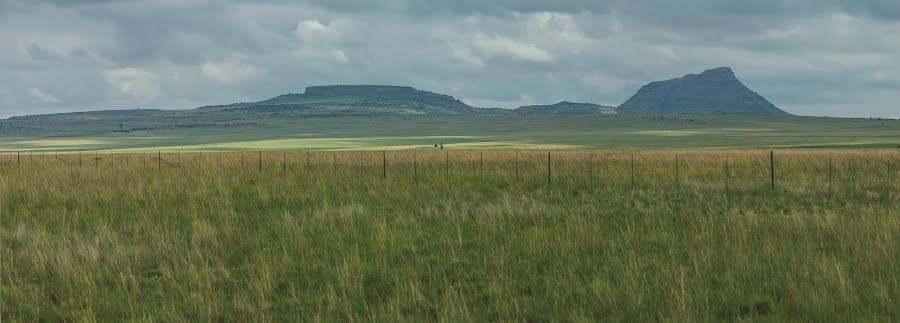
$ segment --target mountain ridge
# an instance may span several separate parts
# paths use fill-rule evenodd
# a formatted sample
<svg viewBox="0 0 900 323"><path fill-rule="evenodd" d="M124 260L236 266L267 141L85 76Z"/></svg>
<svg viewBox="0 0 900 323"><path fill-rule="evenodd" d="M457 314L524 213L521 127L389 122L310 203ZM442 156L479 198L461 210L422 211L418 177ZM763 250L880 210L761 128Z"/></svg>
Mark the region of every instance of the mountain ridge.
<svg viewBox="0 0 900 323"><path fill-rule="evenodd" d="M303 93L288 93L259 101L206 106L184 110L169 110L147 109L89 111L14 117L8 119L31 117L35 118L76 117L88 118L95 115L111 118L117 114L165 114L178 113L182 114L227 112L234 117L237 113L276 115L282 117L355 116L415 115L513 114L518 115L581 115L622 113L627 114L733 114L790 115L741 83L729 67L719 67L673 79L648 83L618 107L589 103L579 103L564 101L555 104L522 106L514 109L484 108L473 107L449 95L415 89L410 86L384 85L327 85L307 87Z"/></svg>
<svg viewBox="0 0 900 323"><path fill-rule="evenodd" d="M649 114L745 114L768 115L791 115L777 107L760 95L746 87L735 75L732 69L728 67L719 67L706 70L699 74L688 74L682 77L668 80L652 82L642 87L625 102L618 107L619 112L624 113Z"/></svg>
<svg viewBox="0 0 900 323"><path fill-rule="evenodd" d="M307 107L310 112L341 114L358 114L367 112L377 114L472 114L478 112L475 107L470 106L450 96L427 91L418 90L409 86L381 85L326 85L307 87L303 93L297 94L293 93L283 94L263 101L227 105L202 107L197 109L203 111L218 111L234 109L252 109L257 106L260 110L272 111L274 106L290 105L294 107L300 105Z"/></svg>
<svg viewBox="0 0 900 323"><path fill-rule="evenodd" d="M606 106L592 103L578 103L566 101L563 101L558 103L549 105L534 105L522 106L512 110L514 112L518 114L531 115L554 115L558 116L571 115L610 114L616 114L615 107Z"/></svg>

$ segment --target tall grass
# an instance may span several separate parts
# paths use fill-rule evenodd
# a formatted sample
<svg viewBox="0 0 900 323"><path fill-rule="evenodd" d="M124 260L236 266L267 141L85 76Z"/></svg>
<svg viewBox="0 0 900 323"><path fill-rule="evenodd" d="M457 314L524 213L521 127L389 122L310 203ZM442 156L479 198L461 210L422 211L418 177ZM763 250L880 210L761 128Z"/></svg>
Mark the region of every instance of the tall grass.
<svg viewBox="0 0 900 323"><path fill-rule="evenodd" d="M204 153L123 154L91 153L29 156L0 155L0 237L2 241L0 312L5 320L222 320L265 321L292 319L335 321L362 320L521 321L556 320L732 320L746 318L825 320L899 320L900 298L900 152L885 150L776 150L776 190L771 189L768 150L600 150L552 151L548 182L547 151L257 152Z"/></svg>

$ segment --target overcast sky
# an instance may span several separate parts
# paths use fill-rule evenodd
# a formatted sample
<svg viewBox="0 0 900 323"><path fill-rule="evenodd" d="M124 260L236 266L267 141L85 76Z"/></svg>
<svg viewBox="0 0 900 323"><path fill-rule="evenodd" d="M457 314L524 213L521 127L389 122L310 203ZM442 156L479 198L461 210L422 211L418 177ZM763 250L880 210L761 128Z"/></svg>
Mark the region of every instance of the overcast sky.
<svg viewBox="0 0 900 323"><path fill-rule="evenodd" d="M0 118L16 115L85 110L139 108L185 108L264 99L285 93L301 93L306 86L330 84L378 84L405 85L454 96L473 106L512 108L522 105L553 103L564 100L619 105L646 82L672 78L718 66L730 66L745 84L788 112L805 115L900 118L900 1L777 0L735 1L711 0L383 0L239 1L183 0L111 1L101 0L0 0Z"/></svg>

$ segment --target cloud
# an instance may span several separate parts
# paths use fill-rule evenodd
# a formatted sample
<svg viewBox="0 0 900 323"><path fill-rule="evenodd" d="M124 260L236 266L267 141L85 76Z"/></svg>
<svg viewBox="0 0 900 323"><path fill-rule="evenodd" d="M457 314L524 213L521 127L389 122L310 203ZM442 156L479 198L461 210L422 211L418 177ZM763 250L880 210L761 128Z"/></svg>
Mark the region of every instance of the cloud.
<svg viewBox="0 0 900 323"><path fill-rule="evenodd" d="M458 60L467 63L480 67L486 65L483 59L475 55L470 48L456 45L452 43L447 43L451 50L451 57Z"/></svg>
<svg viewBox="0 0 900 323"><path fill-rule="evenodd" d="M204 75L222 84L229 84L238 83L253 79L262 76L266 72L252 65L229 61L225 61L216 63L208 61L201 66L201 70Z"/></svg>
<svg viewBox="0 0 900 323"><path fill-rule="evenodd" d="M104 78L109 85L123 94L127 95L145 104L158 97L162 94L159 83L159 78L155 73L138 68L129 68L120 68L104 71Z"/></svg>
<svg viewBox="0 0 900 323"><path fill-rule="evenodd" d="M497 35L489 36L478 33L475 38L473 43L474 47L485 54L490 57L495 56L502 56L530 61L545 63L553 61L553 56L547 51L533 44Z"/></svg>
<svg viewBox="0 0 900 323"><path fill-rule="evenodd" d="M345 29L352 28L352 23L344 20L333 20L324 24L318 19L306 19L298 22L293 32L294 36L301 41L303 45L317 45L330 44L339 42Z"/></svg>
<svg viewBox="0 0 900 323"><path fill-rule="evenodd" d="M339 63L345 63L349 62L349 58L346 55L343 50L338 49L333 51L334 59Z"/></svg>
<svg viewBox="0 0 900 323"><path fill-rule="evenodd" d="M305 40L314 39L317 37L321 37L328 34L329 30L327 26L324 25L316 19L309 20L304 20L299 22L294 32L297 38Z"/></svg>
<svg viewBox="0 0 900 323"><path fill-rule="evenodd" d="M50 94L44 92L38 88L31 88L27 91L32 97L44 103L57 104L62 102L61 100L54 96Z"/></svg>
<svg viewBox="0 0 900 323"><path fill-rule="evenodd" d="M219 1L129 0L4 0L0 2L0 71L0 116L8 115L146 106L184 108L266 98L320 84L363 83L408 85L456 96L471 104L511 108L523 103L553 103L564 100L619 105L646 82L682 76L716 66L731 66L744 83L791 113L900 117L895 93L900 93L900 10L899 1L788 0L731 1L709 0L608 0L393 0Z"/></svg>

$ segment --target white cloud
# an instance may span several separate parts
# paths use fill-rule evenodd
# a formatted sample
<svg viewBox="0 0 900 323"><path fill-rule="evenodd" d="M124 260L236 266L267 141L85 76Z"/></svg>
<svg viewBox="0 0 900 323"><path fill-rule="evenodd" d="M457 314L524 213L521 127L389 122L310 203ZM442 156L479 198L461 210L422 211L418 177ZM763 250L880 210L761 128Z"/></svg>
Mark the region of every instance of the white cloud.
<svg viewBox="0 0 900 323"><path fill-rule="evenodd" d="M159 81L159 77L155 74L144 69L128 67L129 68L120 68L104 71L103 76L108 84L118 91L131 97L141 103L145 104L161 95L161 91Z"/></svg>
<svg viewBox="0 0 900 323"><path fill-rule="evenodd" d="M589 41L588 37L578 30L577 24L573 15L553 12L539 12L530 14L525 17L526 27L530 34L540 34L542 37L567 43L570 45L583 45Z"/></svg>
<svg viewBox="0 0 900 323"><path fill-rule="evenodd" d="M208 61L201 66L201 70L205 76L218 82L224 84L231 84L238 83L253 79L265 74L263 70L252 65L229 61L225 61L217 63Z"/></svg>
<svg viewBox="0 0 900 323"><path fill-rule="evenodd" d="M461 46L459 46L451 43L447 45L451 48L450 57L463 62L471 64L476 66L481 67L485 65L484 60L474 54L470 48Z"/></svg>
<svg viewBox="0 0 900 323"><path fill-rule="evenodd" d="M339 63L348 63L349 59L346 55L343 50L338 49L333 51L334 59Z"/></svg>
<svg viewBox="0 0 900 323"><path fill-rule="evenodd" d="M712 0L656 1L496 1L393 0L387 1L232 1L196 0L98 1L0 0L0 43L7 45L0 55L0 115L130 107L147 102L161 108L183 108L266 98L320 84L363 83L410 85L467 99L476 105L512 107L528 103L552 103L564 100L619 105L646 82L681 76L715 66L731 66L746 85L790 112L864 116L894 116L900 87L900 19L886 17L900 7L896 0L876 12L863 1L812 0L727 3ZM265 82L249 82L265 76Z"/></svg>
<svg viewBox="0 0 900 323"><path fill-rule="evenodd" d="M547 63L553 61L553 56L547 51L532 44L498 35L489 36L482 34L477 34L472 44L480 51L490 56L504 56L512 58L535 62Z"/></svg>
<svg viewBox="0 0 900 323"><path fill-rule="evenodd" d="M33 98L37 99L42 102L46 103L57 104L63 102L53 95L45 92L38 88L31 88L27 91Z"/></svg>
<svg viewBox="0 0 900 323"><path fill-rule="evenodd" d="M341 34L341 28L344 22L337 20L324 24L317 19L312 19L308 20L303 20L297 23L297 25L293 33L296 38L306 43L320 44L338 41Z"/></svg>

